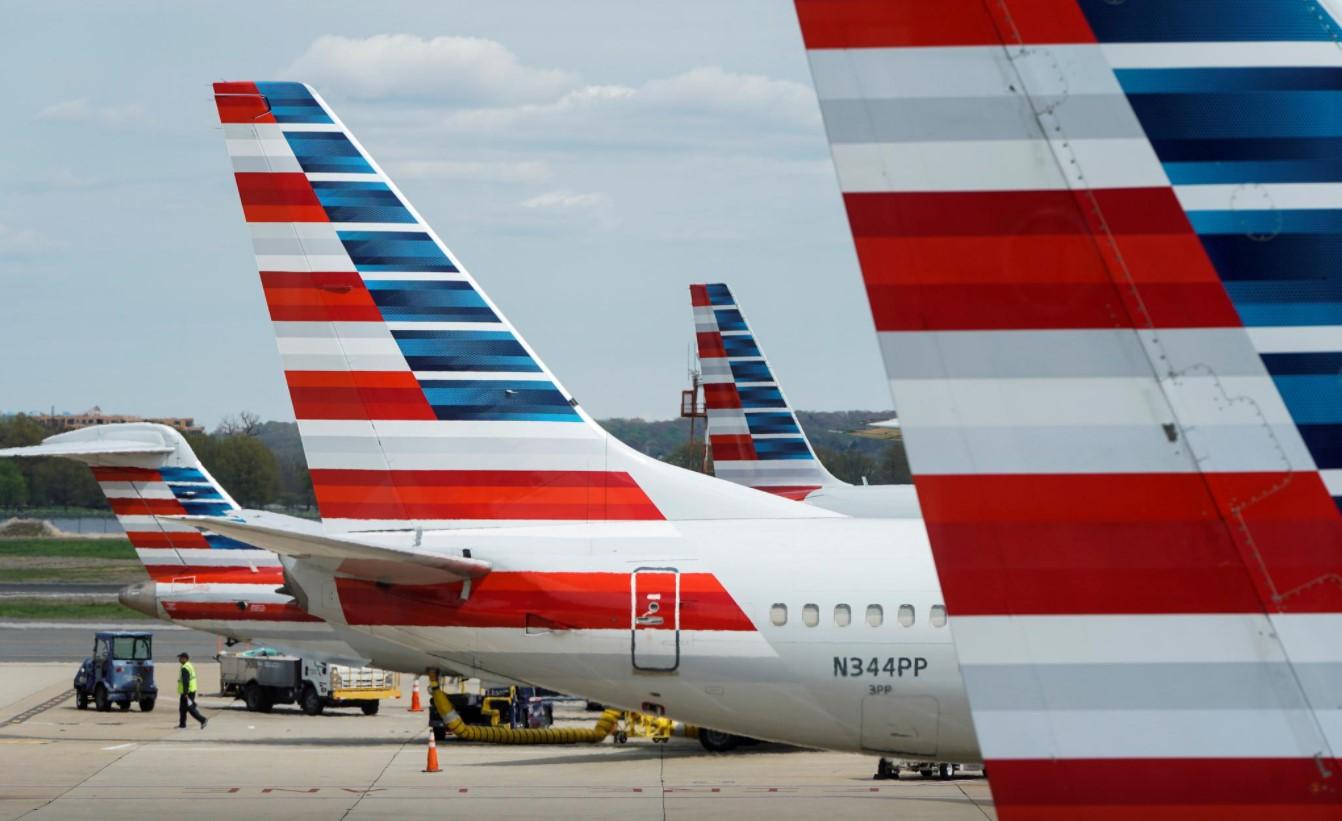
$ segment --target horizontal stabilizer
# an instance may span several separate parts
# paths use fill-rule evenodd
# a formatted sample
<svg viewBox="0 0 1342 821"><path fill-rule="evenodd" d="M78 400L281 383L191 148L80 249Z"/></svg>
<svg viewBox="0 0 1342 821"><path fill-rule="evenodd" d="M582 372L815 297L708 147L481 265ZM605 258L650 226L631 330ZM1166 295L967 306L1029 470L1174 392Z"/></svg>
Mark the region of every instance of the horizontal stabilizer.
<svg viewBox="0 0 1342 821"><path fill-rule="evenodd" d="M326 559L335 561L333 570L340 575L393 584L442 584L478 578L490 572L492 565L487 562L462 556L446 555L414 547L376 545L323 535L317 522L301 529L291 527L292 519L284 516L285 526L276 526L273 514L247 511L240 516L223 519L189 516L179 518L185 523L296 559Z"/></svg>
<svg viewBox="0 0 1342 821"><path fill-rule="evenodd" d="M79 441L49 441L38 445L0 449L0 457L19 457L23 458L44 457L56 457L79 458L85 461L93 462L93 457L135 454L136 455L165 455L173 452L173 447L141 441L106 439L94 439Z"/></svg>

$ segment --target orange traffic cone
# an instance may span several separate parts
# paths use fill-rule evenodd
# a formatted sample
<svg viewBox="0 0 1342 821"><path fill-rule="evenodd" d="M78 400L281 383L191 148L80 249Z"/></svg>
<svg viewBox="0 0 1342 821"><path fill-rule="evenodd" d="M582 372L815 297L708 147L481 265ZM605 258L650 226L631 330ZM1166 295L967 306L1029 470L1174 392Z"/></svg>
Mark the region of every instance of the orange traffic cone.
<svg viewBox="0 0 1342 821"><path fill-rule="evenodd" d="M409 712L422 712L423 708L421 703L421 699L419 683L419 678L416 677L413 683L411 704L408 709Z"/></svg>
<svg viewBox="0 0 1342 821"><path fill-rule="evenodd" d="M428 735L428 746L426 768L421 772L430 773L442 772L439 767L435 736L431 729Z"/></svg>

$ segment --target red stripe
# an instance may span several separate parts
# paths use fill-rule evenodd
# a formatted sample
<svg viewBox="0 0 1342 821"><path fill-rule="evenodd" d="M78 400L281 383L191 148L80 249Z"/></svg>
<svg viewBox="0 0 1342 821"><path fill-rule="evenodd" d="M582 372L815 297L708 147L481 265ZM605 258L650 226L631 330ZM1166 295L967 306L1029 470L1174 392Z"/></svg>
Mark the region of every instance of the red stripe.
<svg viewBox="0 0 1342 821"><path fill-rule="evenodd" d="M162 583L225 584L255 584L268 587L268 591L283 584L283 569L278 566L262 566L253 571L250 566L201 566L162 564L146 564L145 569L152 580Z"/></svg>
<svg viewBox="0 0 1342 821"><path fill-rule="evenodd" d="M689 286L690 290L692 306L697 307L709 306L711 303L708 296L706 285L700 284L693 284Z"/></svg>
<svg viewBox="0 0 1342 821"><path fill-rule="evenodd" d="M292 603L281 604L248 602L245 608L239 608L236 602L197 602L168 600L161 603L172 621L212 620L246 622L321 622L319 618L310 615Z"/></svg>
<svg viewBox="0 0 1342 821"><path fill-rule="evenodd" d="M269 112L269 106L253 82L219 82L214 84L215 100L221 123L276 123L275 117Z"/></svg>
<svg viewBox="0 0 1342 821"><path fill-rule="evenodd" d="M474 582L469 598L462 600L462 584L405 586L387 586L357 579L336 578L343 613L350 624L525 629L530 619L569 629L631 629L631 576L627 573L580 573L494 572ZM753 631L754 625L716 578L710 573L681 573L680 617L682 630Z"/></svg>
<svg viewBox="0 0 1342 821"><path fill-rule="evenodd" d="M382 372L352 371L287 371L286 376L297 419L400 420L433 420L437 418L413 374L407 371Z"/></svg>
<svg viewBox="0 0 1342 821"><path fill-rule="evenodd" d="M725 358L726 354L720 332L697 332L696 337L699 357L702 359Z"/></svg>
<svg viewBox="0 0 1342 821"><path fill-rule="evenodd" d="M250 222L329 222L327 216L305 175L300 173L239 172L235 176L246 220Z"/></svg>
<svg viewBox="0 0 1342 821"><path fill-rule="evenodd" d="M1335 783L1339 772L1337 759L1198 759L1146 759L989 760L986 765L991 774L994 805L999 819L1042 819L1048 821L1083 818L1104 821L1172 821L1226 819L1233 821L1261 821L1265 819L1336 819L1342 816L1342 788Z"/></svg>
<svg viewBox="0 0 1342 821"><path fill-rule="evenodd" d="M1230 613L1262 612L1266 600L1270 610L1284 612L1342 612L1342 586L1315 583L1336 574L1336 556L1342 553L1342 519L1317 474L1219 474L1011 476L918 476L915 480L949 608L959 615ZM1240 526L1227 528L1223 515L1240 520Z"/></svg>
<svg viewBox="0 0 1342 821"><path fill-rule="evenodd" d="M758 457L754 448L751 436L747 434L743 435L710 435L710 442L714 462L739 461L756 461Z"/></svg>
<svg viewBox="0 0 1342 821"><path fill-rule="evenodd" d="M1095 39L1075 0L1013 0L1009 3L967 0L796 0L796 8L806 49L893 47L1092 43Z"/></svg>
<svg viewBox="0 0 1342 821"><path fill-rule="evenodd" d="M144 531L126 532L127 538L133 547L144 549L209 549L210 545L203 534L198 531L184 532Z"/></svg>
<svg viewBox="0 0 1342 821"><path fill-rule="evenodd" d="M740 396L734 383L705 383L703 386L705 403L708 409L712 410L736 408L742 408Z"/></svg>
<svg viewBox="0 0 1342 821"><path fill-rule="evenodd" d="M113 498L107 500L113 512L118 516L185 515L186 511L176 499Z"/></svg>
<svg viewBox="0 0 1342 821"><path fill-rule="evenodd" d="M163 482L162 477L158 470L128 467L92 466L91 470L96 481L100 482Z"/></svg>
<svg viewBox="0 0 1342 821"><path fill-rule="evenodd" d="M309 471L322 516L331 518L378 519L652 520L664 518L656 506L628 473L599 471L501 471L479 470L397 471L318 469Z"/></svg>
<svg viewBox="0 0 1342 821"><path fill-rule="evenodd" d="M313 321L320 322L359 321L380 322L382 317L360 275L354 272L278 272L262 271L261 278L272 321Z"/></svg>

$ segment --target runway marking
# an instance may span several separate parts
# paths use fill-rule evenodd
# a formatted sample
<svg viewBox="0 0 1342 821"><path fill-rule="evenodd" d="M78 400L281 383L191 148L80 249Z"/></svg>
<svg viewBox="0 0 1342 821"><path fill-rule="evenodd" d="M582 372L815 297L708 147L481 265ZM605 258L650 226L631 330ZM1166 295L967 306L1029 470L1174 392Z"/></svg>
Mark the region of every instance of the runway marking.
<svg viewBox="0 0 1342 821"><path fill-rule="evenodd" d="M101 748L105 751L113 751L127 748L136 746L134 743L125 743L117 745Z"/></svg>
<svg viewBox="0 0 1342 821"><path fill-rule="evenodd" d="M0 728L22 723L31 718L62 703L71 697L75 692L73 688L69 688L58 695L0 723Z"/></svg>

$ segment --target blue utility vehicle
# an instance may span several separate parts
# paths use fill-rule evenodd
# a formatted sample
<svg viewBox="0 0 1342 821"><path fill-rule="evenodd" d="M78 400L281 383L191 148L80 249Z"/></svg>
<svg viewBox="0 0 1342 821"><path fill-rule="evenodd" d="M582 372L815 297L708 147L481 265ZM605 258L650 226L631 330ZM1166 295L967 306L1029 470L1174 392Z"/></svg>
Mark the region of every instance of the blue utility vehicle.
<svg viewBox="0 0 1342 821"><path fill-rule="evenodd" d="M119 710L129 710L132 703L137 703L145 713L153 710L157 696L152 655L152 633L145 631L99 631L95 636L93 656L85 659L74 679L74 686L77 708L83 710L92 701L97 711L108 712L114 703Z"/></svg>

